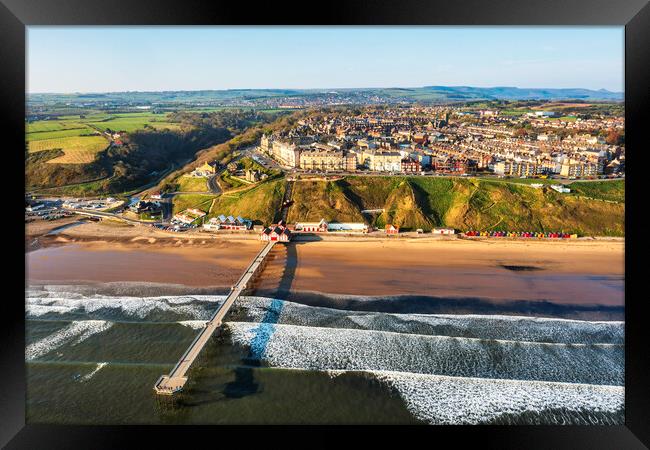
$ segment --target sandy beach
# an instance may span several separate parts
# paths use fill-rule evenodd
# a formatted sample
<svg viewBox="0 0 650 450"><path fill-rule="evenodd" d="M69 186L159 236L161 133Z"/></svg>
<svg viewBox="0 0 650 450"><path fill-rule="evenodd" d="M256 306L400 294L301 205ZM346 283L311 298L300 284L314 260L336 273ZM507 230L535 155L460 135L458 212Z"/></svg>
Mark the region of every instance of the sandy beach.
<svg viewBox="0 0 650 450"><path fill-rule="evenodd" d="M360 238L291 243L274 247L265 270L255 288L266 295L286 296L290 292L314 292L331 294L365 296L425 296L449 298L479 298L494 301L525 300L565 304L623 306L624 242L615 240L563 241L394 239L366 239ZM263 244L259 240L219 237L200 232L198 238L184 235L171 236L146 227L110 227L102 224L90 223L65 229L58 234L37 238L42 247L27 253L28 281L33 282L102 282L135 281L229 288Z"/></svg>

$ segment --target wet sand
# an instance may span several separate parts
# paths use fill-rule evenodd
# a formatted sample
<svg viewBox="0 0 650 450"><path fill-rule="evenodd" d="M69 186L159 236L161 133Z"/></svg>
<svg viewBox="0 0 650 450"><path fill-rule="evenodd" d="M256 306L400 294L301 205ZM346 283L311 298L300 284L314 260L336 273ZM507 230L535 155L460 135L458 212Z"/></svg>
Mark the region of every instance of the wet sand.
<svg viewBox="0 0 650 450"><path fill-rule="evenodd" d="M390 242L318 242L299 244L277 249L257 287L266 291L313 291L337 294L372 296L422 295L436 297L482 298L499 301L522 300L577 304L581 305L596 304L614 306L624 306L624 243L550 243L451 241L432 242L394 241Z"/></svg>
<svg viewBox="0 0 650 450"><path fill-rule="evenodd" d="M444 298L477 298L499 301L523 300L578 305L601 305L622 307L624 303L624 243L607 241L556 242L480 241L459 240L447 241L384 240L367 242L322 241L316 242L300 242L276 246L256 287L259 292L286 298L288 293L305 292L365 296L426 296ZM188 286L207 286L228 287L232 285L252 258L262 246L262 242L251 240L202 240L190 239L160 242L154 238L133 238L127 242L68 242L64 235L53 238L59 245L42 248L27 254L29 282L102 282L131 281L182 284Z"/></svg>
<svg viewBox="0 0 650 450"><path fill-rule="evenodd" d="M225 242L212 242L209 247L198 245L194 248L191 244L185 243L153 246L148 240L133 241L129 244L100 242L65 243L60 239L60 245L46 247L27 253L27 278L30 283L48 282L57 283L128 282L142 282L180 284L188 286L205 286L228 287L235 283L250 261L259 250L261 243L257 241Z"/></svg>

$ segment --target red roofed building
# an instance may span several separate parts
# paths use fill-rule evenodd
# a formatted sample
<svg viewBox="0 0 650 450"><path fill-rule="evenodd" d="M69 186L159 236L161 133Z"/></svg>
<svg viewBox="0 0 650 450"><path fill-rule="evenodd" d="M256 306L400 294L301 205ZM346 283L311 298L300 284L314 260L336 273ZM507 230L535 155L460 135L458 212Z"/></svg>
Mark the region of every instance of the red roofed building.
<svg viewBox="0 0 650 450"><path fill-rule="evenodd" d="M281 222L275 225L271 225L263 230L260 236L260 240L265 241L270 241L289 242L291 238L291 231Z"/></svg>
<svg viewBox="0 0 650 450"><path fill-rule="evenodd" d="M397 227L391 224L387 224L385 227L385 230L386 234L398 234L399 232L399 227Z"/></svg>
<svg viewBox="0 0 650 450"><path fill-rule="evenodd" d="M296 223L295 228L296 231L309 232L328 232L328 225L323 218L321 221L317 223L316 222Z"/></svg>
<svg viewBox="0 0 650 450"><path fill-rule="evenodd" d="M412 158L406 158L401 161L401 168L402 172L409 173L417 173L421 172L421 166L420 162Z"/></svg>

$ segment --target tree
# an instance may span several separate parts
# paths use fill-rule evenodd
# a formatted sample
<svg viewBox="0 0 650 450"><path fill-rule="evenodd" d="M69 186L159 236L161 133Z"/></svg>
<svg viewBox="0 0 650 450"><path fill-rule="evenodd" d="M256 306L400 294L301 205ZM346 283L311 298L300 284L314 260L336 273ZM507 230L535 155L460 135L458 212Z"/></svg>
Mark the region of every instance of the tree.
<svg viewBox="0 0 650 450"><path fill-rule="evenodd" d="M611 130L607 135L605 139L607 144L614 145L621 145L624 141L624 136L621 135L618 131L614 130Z"/></svg>
<svg viewBox="0 0 650 450"><path fill-rule="evenodd" d="M514 135L516 137L520 137L518 138L524 137L528 135L528 131L524 128L519 128L515 130Z"/></svg>

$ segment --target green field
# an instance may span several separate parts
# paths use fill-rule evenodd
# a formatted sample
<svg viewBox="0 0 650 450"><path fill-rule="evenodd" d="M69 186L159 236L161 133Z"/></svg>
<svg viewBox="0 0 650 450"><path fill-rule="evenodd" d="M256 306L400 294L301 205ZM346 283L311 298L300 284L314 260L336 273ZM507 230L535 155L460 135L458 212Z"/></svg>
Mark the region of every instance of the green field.
<svg viewBox="0 0 650 450"><path fill-rule="evenodd" d="M571 193L563 195L572 196L580 196L587 197L599 200L606 200L621 203L625 202L625 180L603 180L601 181L575 181L565 186L571 189ZM516 178L505 178L501 179L495 178L490 179L482 179L481 181L485 183L518 184L526 185L535 184L553 185L559 184L557 180L550 179Z"/></svg>
<svg viewBox="0 0 650 450"><path fill-rule="evenodd" d="M64 152L64 155L57 157L46 162L51 163L78 164L84 164L92 162L95 158L97 153L107 148L109 143L107 139L102 136L74 136L51 139L35 140L29 142L29 152L38 152L47 150L60 149Z"/></svg>
<svg viewBox="0 0 650 450"><path fill-rule="evenodd" d="M223 190L229 190L241 187L245 185L245 183L233 177L229 173L225 172L219 175L219 184Z"/></svg>
<svg viewBox="0 0 650 450"><path fill-rule="evenodd" d="M100 133L96 130L90 127L84 127L80 128L72 128L53 131L47 131L28 133L28 141L32 142L40 140L46 140L80 136L89 135L99 135Z"/></svg>
<svg viewBox="0 0 650 450"><path fill-rule="evenodd" d="M178 184L177 191L184 192L208 192L207 181L207 177L196 177L185 175L178 178Z"/></svg>
<svg viewBox="0 0 650 450"><path fill-rule="evenodd" d="M277 212L280 209L286 186L284 180L274 180L257 185L250 189L232 194L224 194L217 198L210 212L209 216L214 217L220 214L238 216L253 220L255 223L267 225L275 221Z"/></svg>
<svg viewBox="0 0 650 450"><path fill-rule="evenodd" d="M142 129L147 125L157 129L178 129L180 125L166 121L166 115L161 114L143 113L124 113L111 115L93 120L83 119L84 122L94 126L102 130L109 129L118 132L131 132Z"/></svg>
<svg viewBox="0 0 650 450"><path fill-rule="evenodd" d="M29 152L36 152L54 149L61 149L65 154L60 157L49 160L47 163L84 164L92 162L96 157L97 153L107 148L109 143L109 139L99 133L106 130L131 132L144 128L145 124L157 129L178 129L181 125L172 123L166 121L166 114L138 113L108 114L104 113L92 113L82 117L78 115L60 116L56 119L36 121L26 124L26 138Z"/></svg>
<svg viewBox="0 0 650 450"><path fill-rule="evenodd" d="M601 200L605 200L620 203L625 203L625 180L612 180L610 181L584 181L571 183L568 187L572 190L571 194L574 195L588 197Z"/></svg>
<svg viewBox="0 0 650 450"><path fill-rule="evenodd" d="M154 114L150 112L132 113L121 113L111 114L103 113L91 113L82 117L77 115L60 116L56 119L37 121L26 124L27 140L39 139L37 134L47 132L56 132L64 130L72 130L77 129L80 133L84 133L98 129L102 131L109 129L117 132L121 131L130 132L141 129L146 125L159 129L167 128L174 129L178 128L180 124L169 122L166 114Z"/></svg>
<svg viewBox="0 0 650 450"><path fill-rule="evenodd" d="M58 120L55 121L51 120L44 120L42 121L28 123L26 127L26 131L28 134L33 133L39 133L73 129L86 128L86 127L77 122L72 121Z"/></svg>
<svg viewBox="0 0 650 450"><path fill-rule="evenodd" d="M173 197L173 214L183 211L189 208L197 208L207 212L210 207L212 201L215 197L214 195L194 194L180 194Z"/></svg>

